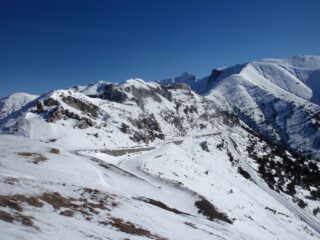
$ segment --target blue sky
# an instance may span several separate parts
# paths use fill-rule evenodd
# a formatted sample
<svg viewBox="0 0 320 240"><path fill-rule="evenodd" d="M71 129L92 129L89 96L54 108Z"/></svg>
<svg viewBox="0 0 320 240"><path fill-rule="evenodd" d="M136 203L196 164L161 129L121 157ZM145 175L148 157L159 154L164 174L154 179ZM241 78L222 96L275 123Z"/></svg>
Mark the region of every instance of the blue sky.
<svg viewBox="0 0 320 240"><path fill-rule="evenodd" d="M195 74L199 77L207 76L216 67L226 66L262 58L278 58L301 54L320 55L320 1L316 0L276 0L233 0L157 0L92 0L57 0L53 1L45 0L0 0L0 97L16 92L42 93L49 90L90 83L100 80L118 82L135 76L147 80L156 80L178 75L185 71Z"/></svg>

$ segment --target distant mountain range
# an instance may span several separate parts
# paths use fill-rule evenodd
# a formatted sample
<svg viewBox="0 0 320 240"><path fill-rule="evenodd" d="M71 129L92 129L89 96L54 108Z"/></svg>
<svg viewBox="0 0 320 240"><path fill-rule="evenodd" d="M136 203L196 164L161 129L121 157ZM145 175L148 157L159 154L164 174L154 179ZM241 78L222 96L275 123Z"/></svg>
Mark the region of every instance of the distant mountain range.
<svg viewBox="0 0 320 240"><path fill-rule="evenodd" d="M17 93L0 100L0 185L0 229L5 239L56 239L63 235L70 239L286 239L320 239L320 56L296 56L288 59L266 59L213 70L209 76L199 79L194 75L185 72L181 76L153 82L133 78L117 84L100 81L86 86L78 86L53 91L37 96L24 93Z"/></svg>

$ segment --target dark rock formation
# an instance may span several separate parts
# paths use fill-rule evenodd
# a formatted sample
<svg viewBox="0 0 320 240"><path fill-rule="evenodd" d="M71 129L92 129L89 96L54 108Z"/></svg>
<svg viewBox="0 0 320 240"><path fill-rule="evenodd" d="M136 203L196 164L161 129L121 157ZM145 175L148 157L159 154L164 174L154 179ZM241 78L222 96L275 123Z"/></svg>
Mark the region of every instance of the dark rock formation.
<svg viewBox="0 0 320 240"><path fill-rule="evenodd" d="M50 122L54 122L58 121L62 119L64 115L64 109L60 108L57 108L55 109L50 113L48 118L47 121Z"/></svg>
<svg viewBox="0 0 320 240"><path fill-rule="evenodd" d="M49 107L54 106L60 105L58 104L60 103L56 100L52 98L49 98L47 99L43 102L45 106Z"/></svg>
<svg viewBox="0 0 320 240"><path fill-rule="evenodd" d="M70 96L62 98L62 101L69 105L70 106L88 114L92 116L92 117L96 117L98 116L99 108L96 106L92 104L88 103L86 103L80 100Z"/></svg>
<svg viewBox="0 0 320 240"><path fill-rule="evenodd" d="M105 87L104 92L98 95L98 97L102 99L111 101L115 102L122 103L127 99L127 95L123 92L117 89L114 84L107 84Z"/></svg>
<svg viewBox="0 0 320 240"><path fill-rule="evenodd" d="M204 141L200 143L200 147L203 148L201 149L207 152L211 152L209 150L207 141Z"/></svg>

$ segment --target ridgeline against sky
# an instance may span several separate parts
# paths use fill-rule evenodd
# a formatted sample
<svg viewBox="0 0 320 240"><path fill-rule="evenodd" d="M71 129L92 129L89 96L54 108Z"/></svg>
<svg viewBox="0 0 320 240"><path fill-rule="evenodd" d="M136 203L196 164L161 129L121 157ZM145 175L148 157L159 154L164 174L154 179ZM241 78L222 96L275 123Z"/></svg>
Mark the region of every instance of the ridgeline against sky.
<svg viewBox="0 0 320 240"><path fill-rule="evenodd" d="M207 0L193 1L164 0L160 1L134 0L92 1L70 1L0 0L0 97L19 91L39 93L55 88L62 88L94 82L98 80L119 81L134 77L138 77L148 80L157 80L177 75L185 71L193 73L200 77L208 75L213 68L231 65L260 58L276 57L286 57L299 54L320 54L320 33L319 29L320 17L320 2L313 0L295 1L291 0L283 1L248 1L211 1Z"/></svg>

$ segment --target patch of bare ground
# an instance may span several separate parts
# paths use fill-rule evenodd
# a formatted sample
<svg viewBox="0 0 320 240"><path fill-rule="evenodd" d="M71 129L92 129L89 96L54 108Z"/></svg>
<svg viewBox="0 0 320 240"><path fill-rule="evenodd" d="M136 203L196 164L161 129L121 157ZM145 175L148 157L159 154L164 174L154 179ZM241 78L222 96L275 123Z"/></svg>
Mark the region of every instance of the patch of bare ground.
<svg viewBox="0 0 320 240"><path fill-rule="evenodd" d="M38 207L42 207L44 204L37 198L32 196L28 196L21 194L17 194L13 195L0 195L0 206L4 207L8 207L16 210L20 212L24 211L23 210L23 208L21 204L25 203L31 206Z"/></svg>
<svg viewBox="0 0 320 240"><path fill-rule="evenodd" d="M50 205L56 210L59 210L59 214L63 216L70 217L74 216L77 213L81 214L86 220L91 220L91 216L97 215L103 210L111 211L109 209L117 206L113 196L95 189L84 188L86 189L80 189L81 193L81 198L76 199L74 198L63 196L57 192L45 192L41 194L37 195L29 196L23 194L7 195L0 195L0 206L9 208L14 210L18 212L23 212L26 205L40 208L44 206L44 202ZM17 213L13 214L3 212L0 219L8 222L12 222L15 220L21 222L25 225L28 225L28 217L22 215Z"/></svg>
<svg viewBox="0 0 320 240"><path fill-rule="evenodd" d="M77 205L71 202L76 200L76 199L64 197L59 194L61 193L55 192L46 192L39 196L40 199L50 205L55 209L66 208L76 207Z"/></svg>
<svg viewBox="0 0 320 240"><path fill-rule="evenodd" d="M49 159L43 155L39 153L31 152L17 152L16 154L20 156L21 156L32 159L34 164L38 164L47 160Z"/></svg>
<svg viewBox="0 0 320 240"><path fill-rule="evenodd" d="M63 210L65 211L61 211L60 214L61 215L68 217L73 217L75 213L73 210Z"/></svg>
<svg viewBox="0 0 320 240"><path fill-rule="evenodd" d="M182 212L174 208L171 208L169 207L165 204L160 201L148 198L139 198L139 200L161 208L168 211L178 214L180 214L189 215L189 214Z"/></svg>
<svg viewBox="0 0 320 240"><path fill-rule="evenodd" d="M31 216L26 216L19 213L10 213L0 210L0 220L11 223L17 222L22 224L23 225L36 228L37 230L38 228L38 227L34 225L33 220L32 221L33 217Z"/></svg>
<svg viewBox="0 0 320 240"><path fill-rule="evenodd" d="M234 223L230 220L226 214L221 212L217 210L215 206L210 203L206 198L200 195L196 192L188 188L182 183L178 181L171 180L170 183L177 187L178 188L182 189L190 193L194 196L196 196L201 200L195 201L195 205L198 209L198 213L199 213L205 216L211 221L216 220L220 220L228 223L230 224ZM166 180L160 177L162 180L166 181Z"/></svg>
<svg viewBox="0 0 320 240"><path fill-rule="evenodd" d="M88 221L90 216L94 213L96 215L100 213L100 210L110 210L109 206L114 207L117 205L109 201L112 198L110 196L104 195L96 189L97 193L92 195L81 195L84 197L77 199L62 196L57 192L53 192L43 193L40 197L40 199L52 206L54 209L59 210L62 208L67 210L60 211L60 214L66 216L74 215L76 212L82 214ZM101 197L97 196L98 191ZM93 189L89 191L94 191Z"/></svg>
<svg viewBox="0 0 320 240"><path fill-rule="evenodd" d="M6 177L4 181L3 182L10 185L15 185L19 183L19 179L18 179L14 177Z"/></svg>
<svg viewBox="0 0 320 240"><path fill-rule="evenodd" d="M195 224L188 222L184 222L184 224L191 227L195 229L198 229Z"/></svg>
<svg viewBox="0 0 320 240"><path fill-rule="evenodd" d="M211 204L207 199L202 196L201 196L199 201L197 201L196 200L195 205L198 209L198 213L200 213L207 217L208 219L212 221L215 220L220 220L228 223L231 224L233 223L228 217L226 214L221 212L216 209L216 207Z"/></svg>
<svg viewBox="0 0 320 240"><path fill-rule="evenodd" d="M56 154L60 154L60 150L55 148L51 148L50 151L50 153Z"/></svg>
<svg viewBox="0 0 320 240"><path fill-rule="evenodd" d="M221 237L210 232L204 229L199 228L194 224L190 222L184 222L184 224L192 228L203 232L210 235L214 235L220 239L221 239Z"/></svg>
<svg viewBox="0 0 320 240"><path fill-rule="evenodd" d="M110 220L98 222L101 224L109 226L107 225L109 225L117 229L122 232L133 235L144 236L152 239L159 240L166 240L166 238L163 238L155 234L153 234L148 230L134 224L134 223L117 218L111 218Z"/></svg>

